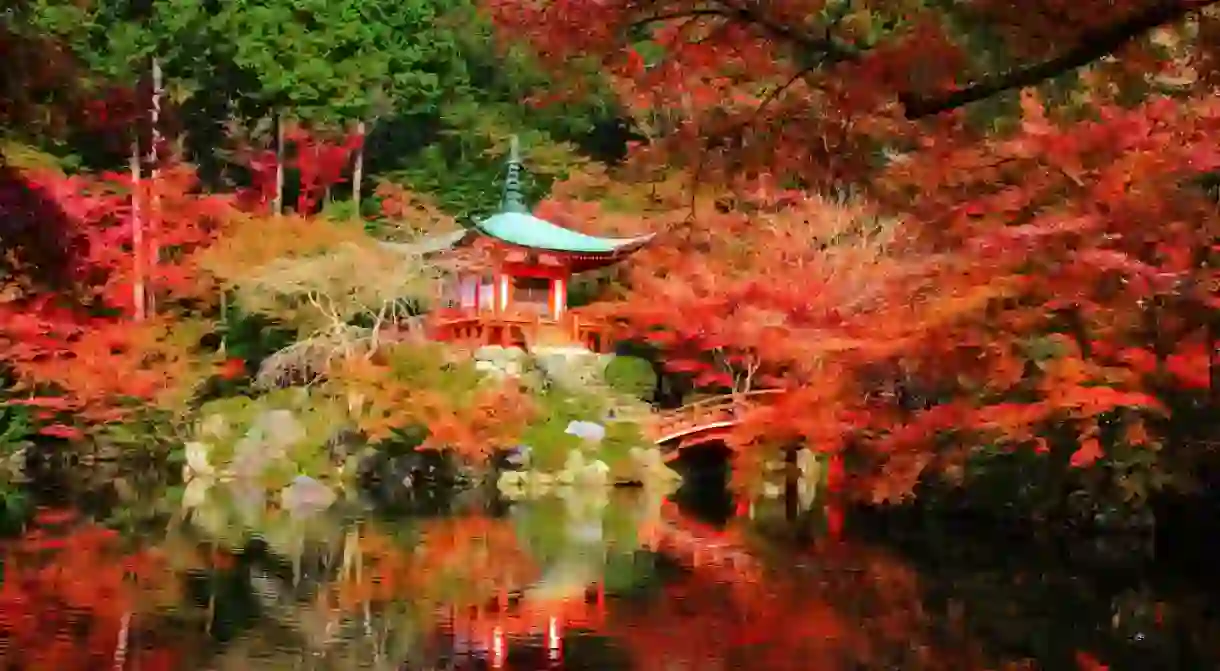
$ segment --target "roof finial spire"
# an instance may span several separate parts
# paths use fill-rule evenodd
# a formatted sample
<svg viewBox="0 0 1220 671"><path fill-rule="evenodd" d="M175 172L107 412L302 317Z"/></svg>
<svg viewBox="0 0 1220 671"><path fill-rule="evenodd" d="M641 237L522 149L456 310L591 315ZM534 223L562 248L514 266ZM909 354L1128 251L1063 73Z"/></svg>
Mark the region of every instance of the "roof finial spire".
<svg viewBox="0 0 1220 671"><path fill-rule="evenodd" d="M518 136L511 135L510 152L508 161L501 208L502 212L528 213L528 209L525 205L520 182L521 163Z"/></svg>

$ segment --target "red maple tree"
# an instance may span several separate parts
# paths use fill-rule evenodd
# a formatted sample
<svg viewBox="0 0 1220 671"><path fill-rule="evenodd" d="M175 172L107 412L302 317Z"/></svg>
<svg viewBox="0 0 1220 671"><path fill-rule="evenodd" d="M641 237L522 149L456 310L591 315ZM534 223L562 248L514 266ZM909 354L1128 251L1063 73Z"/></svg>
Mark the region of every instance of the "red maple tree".
<svg viewBox="0 0 1220 671"><path fill-rule="evenodd" d="M984 0L943 8L860 1L841 11L798 0L771 3L568 0L529 4L490 2L489 7L509 33L527 36L544 63L565 74L586 76L592 63L610 80L646 138L620 173L639 177L650 196L643 227L666 232L652 252L640 255L619 313L636 334L663 349L671 365L712 389L725 389L748 370L754 383L791 388L782 401L745 422L738 442L775 445L800 440L829 453L850 452L855 491L872 500L901 500L930 471L957 481L979 449L1062 452L1079 468L1106 458L1134 497L1188 471L1172 464L1208 459L1196 442L1171 439L1165 414L1217 402L1217 304L1220 228L1214 194L1202 185L1220 165L1214 40L1220 21L1210 2L1132 0L1087 10L1051 0L1020 7ZM665 165L670 184L677 166L685 166L685 197L657 189L655 173ZM1078 80L1068 94L1040 86L1049 78L1071 74ZM987 50L970 25L993 29L1005 48ZM853 195L807 199L779 185ZM1126 466L1144 463L1140 453L1161 455L1137 477Z"/></svg>
<svg viewBox="0 0 1220 671"><path fill-rule="evenodd" d="M178 337L177 320L201 300L215 300L195 265L196 254L209 243L232 209L227 198L200 194L193 171L184 165L163 168L155 178L133 185L127 175L69 176L50 169L27 169L3 184L5 213L15 222L29 222L30 227L7 239L10 264L0 308L0 355L18 379L17 397L11 402L39 407L55 435L72 435L69 425L55 425L54 418L72 416L85 423L116 419L130 403L164 399L193 377L187 373L206 361L199 359L193 343ZM147 268L137 268L131 201L158 204L143 215L155 219L155 235L144 236L144 258L160 257ZM140 275L148 295L156 297L159 312L151 319L137 323L131 285Z"/></svg>

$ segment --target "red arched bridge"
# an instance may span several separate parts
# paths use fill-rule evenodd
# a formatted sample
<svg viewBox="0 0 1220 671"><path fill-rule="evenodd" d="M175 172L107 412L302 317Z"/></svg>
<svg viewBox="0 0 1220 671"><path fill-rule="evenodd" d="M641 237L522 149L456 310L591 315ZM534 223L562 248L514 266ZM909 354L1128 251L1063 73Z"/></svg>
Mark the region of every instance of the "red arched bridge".
<svg viewBox="0 0 1220 671"><path fill-rule="evenodd" d="M777 389L766 389L714 397L695 402L670 411L655 414L644 428L646 436L661 448L664 460L668 462L677 459L685 448L716 442L724 442L749 410L775 402L787 390ZM829 457L826 484L830 490L837 491L843 486L845 474L841 456L834 454ZM839 514L835 506L833 526L839 525Z"/></svg>
<svg viewBox="0 0 1220 671"><path fill-rule="evenodd" d="M676 459L683 448L725 440L748 410L774 401L784 390L768 389L718 396L698 401L673 410L657 413L645 428L648 438L663 449L666 460Z"/></svg>

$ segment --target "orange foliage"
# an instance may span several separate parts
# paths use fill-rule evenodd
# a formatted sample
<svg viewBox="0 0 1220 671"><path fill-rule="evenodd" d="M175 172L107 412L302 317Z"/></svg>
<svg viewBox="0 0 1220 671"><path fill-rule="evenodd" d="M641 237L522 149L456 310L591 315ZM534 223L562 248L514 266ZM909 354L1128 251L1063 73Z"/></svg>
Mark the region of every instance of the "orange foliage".
<svg viewBox="0 0 1220 671"><path fill-rule="evenodd" d="M434 607L482 605L501 591L520 589L537 578L539 569L518 542L516 531L509 521L476 515L433 520L422 524L420 545L407 550L369 526L360 530L358 541L360 563L336 587L339 606L351 608L370 602L385 602L409 598L417 603Z"/></svg>
<svg viewBox="0 0 1220 671"><path fill-rule="evenodd" d="M451 360L441 349L427 348L417 351L392 347L380 360L348 359L338 363L334 380L342 387L355 410L357 423L361 431L373 441L385 439L396 429L414 426L427 428L429 434L423 447L451 448L461 457L475 463L485 463L497 447L508 444L523 432L534 411L529 399L514 382L480 384L476 378L464 376L470 385L463 385L460 377L449 379L453 368L468 363ZM402 367L396 369L394 359L410 358L410 372L401 375Z"/></svg>
<svg viewBox="0 0 1220 671"><path fill-rule="evenodd" d="M1014 12L1009 4L978 0L953 11L997 28L1011 44L1012 73L987 75L993 59L941 9L904 3L853 2L850 14L818 13L824 3L792 0L764 4L569 0L521 5L493 0L489 5L502 27L527 36L543 60L562 72L593 60L602 66L648 139L619 173L641 180L642 227L666 233L650 252L637 256L628 299L613 307L636 333L665 352L671 368L712 389L749 384L790 388L782 403L759 410L744 425L737 442L775 444L800 439L825 452L853 451L856 490L871 500L901 500L929 470L956 479L978 445L1046 450L1048 427L1076 430L1075 467L1117 457L1117 448L1162 449L1163 438L1150 428L1177 398L1216 405L1220 224L1213 194L1195 184L1220 169L1220 106L1215 95L1214 46L1174 21L1209 2L1130 0L1081 14L1068 3L1045 0ZM1042 62L1050 76L1087 63L1073 95L1053 106L1031 88L1021 92L1018 106L993 102L987 130L956 108L1045 80L1021 69ZM690 167L683 194L648 171L666 162ZM778 182L831 192L851 187L862 199L813 198L775 188ZM1153 76L1173 91L1145 93L1134 106L1127 85ZM1201 36L1216 31L1220 15L1209 10L1193 17ZM625 36L653 41L648 63ZM1117 420L1121 438L1103 436L1101 421ZM596 217L587 204L551 206Z"/></svg>

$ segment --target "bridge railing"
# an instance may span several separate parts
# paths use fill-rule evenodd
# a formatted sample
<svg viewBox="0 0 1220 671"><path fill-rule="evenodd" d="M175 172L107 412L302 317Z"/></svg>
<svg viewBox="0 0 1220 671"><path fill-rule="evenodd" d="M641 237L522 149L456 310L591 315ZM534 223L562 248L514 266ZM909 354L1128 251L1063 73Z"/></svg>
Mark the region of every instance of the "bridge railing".
<svg viewBox="0 0 1220 671"><path fill-rule="evenodd" d="M738 417L740 411L785 392L779 389L765 389L713 397L694 402L673 410L657 414L650 429L654 438L659 440L669 435L689 429L718 424L734 420Z"/></svg>

